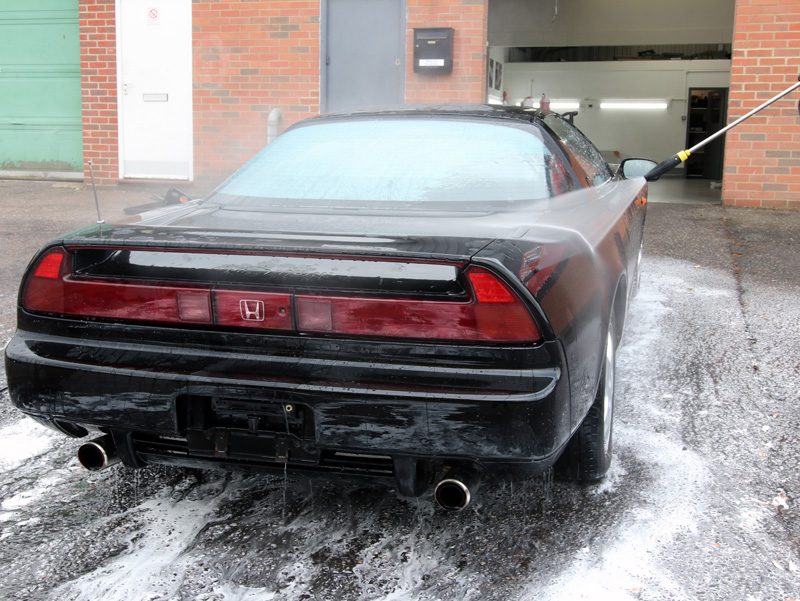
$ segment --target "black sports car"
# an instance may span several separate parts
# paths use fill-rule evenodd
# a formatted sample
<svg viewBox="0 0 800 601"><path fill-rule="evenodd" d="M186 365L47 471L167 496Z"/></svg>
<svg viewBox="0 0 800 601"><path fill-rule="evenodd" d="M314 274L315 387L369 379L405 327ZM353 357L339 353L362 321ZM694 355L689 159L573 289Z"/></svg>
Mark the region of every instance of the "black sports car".
<svg viewBox="0 0 800 601"><path fill-rule="evenodd" d="M31 417L70 436L105 435L81 446L78 458L91 470L119 461L136 468L152 462L202 467L212 465L325 471L395 478L402 494L421 495L443 472L435 492L440 505L455 510L465 507L482 472L515 469L533 477L557 463L582 481L602 479L611 459L615 352L638 275L647 190L643 176L655 163L637 159L624 162L616 175L585 136L555 113L474 105L441 105L328 115L306 120L290 128L205 199L171 204L119 225L91 225L49 243L34 257L20 287L17 330L6 350L7 380L13 404Z"/></svg>

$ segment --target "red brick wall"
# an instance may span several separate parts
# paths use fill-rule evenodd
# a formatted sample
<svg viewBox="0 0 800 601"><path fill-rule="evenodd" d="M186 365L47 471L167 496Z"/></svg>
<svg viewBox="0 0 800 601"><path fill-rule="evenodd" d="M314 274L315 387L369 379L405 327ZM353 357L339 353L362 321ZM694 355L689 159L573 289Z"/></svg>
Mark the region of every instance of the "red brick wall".
<svg viewBox="0 0 800 601"><path fill-rule="evenodd" d="M800 92L796 91L728 132L726 141L725 170L723 181L723 203L737 206L800 209L800 122L797 111ZM737 0L736 7L728 121L733 121L796 82L800 63L800 0Z"/></svg>
<svg viewBox="0 0 800 601"><path fill-rule="evenodd" d="M228 175L267 142L267 117L273 108L280 107L283 112L281 130L292 123L319 112L319 53L320 21L318 0L220 1L199 2L195 1L193 8L194 163L196 179L219 179Z"/></svg>
<svg viewBox="0 0 800 601"><path fill-rule="evenodd" d="M100 183L118 180L119 171L118 160L116 51L115 0L79 0L79 9L83 138L84 162L91 160L96 180ZM89 182L89 169L85 166L84 178Z"/></svg>
<svg viewBox="0 0 800 601"><path fill-rule="evenodd" d="M406 75L406 103L443 102L485 102L486 97L487 29L488 0L407 0ZM454 27L454 66L451 74L435 74L413 73L413 29L427 27Z"/></svg>
<svg viewBox="0 0 800 601"><path fill-rule="evenodd" d="M192 8L194 166L195 178L200 181L220 181L266 144L268 115L273 108L282 108L281 130L299 120L320 112L320 0L285 0L255 1L227 0L194 0ZM486 68L487 0L407 0L407 49L406 102L483 102L485 98ZM118 180L116 45L114 0L79 0L83 99L84 157L93 161L97 182L112 183ZM454 71L447 75L417 74L413 72L413 29L417 27L454 27Z"/></svg>

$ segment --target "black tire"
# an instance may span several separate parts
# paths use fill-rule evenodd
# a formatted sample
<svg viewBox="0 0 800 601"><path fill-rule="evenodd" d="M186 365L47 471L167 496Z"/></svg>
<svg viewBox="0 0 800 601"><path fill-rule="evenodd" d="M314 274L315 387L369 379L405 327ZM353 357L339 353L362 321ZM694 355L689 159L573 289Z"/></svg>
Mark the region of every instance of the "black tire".
<svg viewBox="0 0 800 601"><path fill-rule="evenodd" d="M578 450L579 462L578 477L580 481L590 483L599 481L604 477L611 464L612 452L614 395L615 381L616 330L613 312L610 318L606 340L602 373L595 399L578 431Z"/></svg>
<svg viewBox="0 0 800 601"><path fill-rule="evenodd" d="M616 329L614 317L612 313L609 323L605 346L602 373L594 401L582 423L570 440L564 452L555 465L556 475L561 478L588 483L593 483L602 480L610 466L612 455L612 433L615 378Z"/></svg>

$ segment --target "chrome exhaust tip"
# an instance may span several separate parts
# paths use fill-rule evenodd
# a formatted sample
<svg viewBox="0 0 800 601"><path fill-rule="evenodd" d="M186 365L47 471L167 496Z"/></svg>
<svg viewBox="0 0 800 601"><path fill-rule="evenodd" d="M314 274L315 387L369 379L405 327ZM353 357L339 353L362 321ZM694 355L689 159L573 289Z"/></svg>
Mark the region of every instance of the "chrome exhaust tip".
<svg viewBox="0 0 800 601"><path fill-rule="evenodd" d="M448 511L461 511L467 507L480 486L481 474L477 469L469 466L455 466L449 470L445 476L435 487L434 496L438 505Z"/></svg>
<svg viewBox="0 0 800 601"><path fill-rule="evenodd" d="M78 452L78 459L82 466L88 470L93 471L99 471L116 464L120 461L111 435L107 435L85 443L80 446Z"/></svg>

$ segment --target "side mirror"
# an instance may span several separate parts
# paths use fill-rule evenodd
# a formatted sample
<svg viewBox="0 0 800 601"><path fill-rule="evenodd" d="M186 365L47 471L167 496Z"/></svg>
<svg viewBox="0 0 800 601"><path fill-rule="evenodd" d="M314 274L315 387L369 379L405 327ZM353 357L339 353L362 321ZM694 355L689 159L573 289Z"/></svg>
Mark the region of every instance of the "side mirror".
<svg viewBox="0 0 800 601"><path fill-rule="evenodd" d="M621 163L618 172L626 179L630 179L638 177L643 177L657 166L657 162L646 159L632 158L626 158Z"/></svg>

